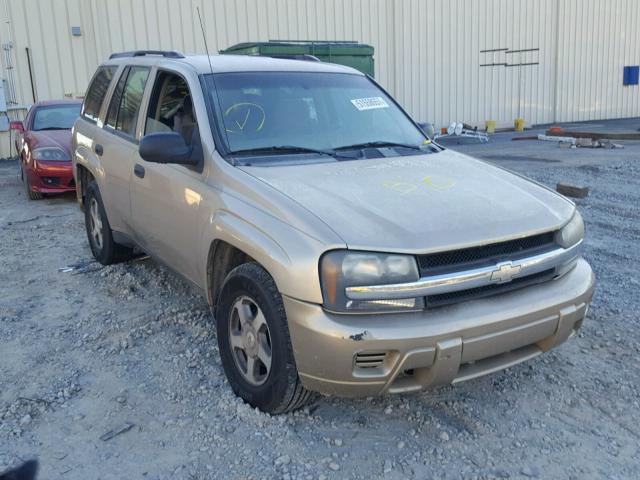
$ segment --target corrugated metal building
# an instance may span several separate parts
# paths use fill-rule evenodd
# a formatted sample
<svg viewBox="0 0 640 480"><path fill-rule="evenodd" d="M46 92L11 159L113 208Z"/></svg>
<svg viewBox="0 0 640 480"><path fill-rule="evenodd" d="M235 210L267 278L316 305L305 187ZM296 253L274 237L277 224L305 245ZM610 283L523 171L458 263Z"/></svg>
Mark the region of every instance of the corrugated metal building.
<svg viewBox="0 0 640 480"><path fill-rule="evenodd" d="M355 40L375 46L376 77L417 120L431 121L438 127L457 120L482 126L488 118L507 125L520 115L530 124L640 116L640 86L623 86L623 66L640 64L640 2L636 0L202 0L2 0L2 74L10 116L20 115L20 108L36 100L82 95L96 66L112 52L135 49L174 49L189 53L205 51L196 10L199 5L203 17L209 49L214 52L240 42L276 39ZM1 155L6 156L9 141L0 137Z"/></svg>

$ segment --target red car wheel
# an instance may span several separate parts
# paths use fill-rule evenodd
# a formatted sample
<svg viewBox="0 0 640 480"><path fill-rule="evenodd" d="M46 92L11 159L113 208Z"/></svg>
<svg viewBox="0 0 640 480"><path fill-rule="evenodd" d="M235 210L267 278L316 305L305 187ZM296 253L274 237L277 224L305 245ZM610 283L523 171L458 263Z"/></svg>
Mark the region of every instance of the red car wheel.
<svg viewBox="0 0 640 480"><path fill-rule="evenodd" d="M43 198L43 193L33 191L29 182L28 177L23 166L21 166L21 175L25 189L27 195L30 200L39 200Z"/></svg>

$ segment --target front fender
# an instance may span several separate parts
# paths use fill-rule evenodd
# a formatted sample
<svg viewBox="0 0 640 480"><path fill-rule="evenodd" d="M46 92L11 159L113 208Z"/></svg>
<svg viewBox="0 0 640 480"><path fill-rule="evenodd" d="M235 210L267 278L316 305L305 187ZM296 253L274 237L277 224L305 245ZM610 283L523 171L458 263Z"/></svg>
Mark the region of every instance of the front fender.
<svg viewBox="0 0 640 480"><path fill-rule="evenodd" d="M216 240L222 240L244 252L265 268L273 278L280 293L301 300L318 304L323 303L319 277L318 264L319 258L328 247L324 244L280 220L265 213L258 214L259 218L253 218L251 223L227 210L218 210L212 218L208 237L203 244L210 246ZM208 258L208 247L204 261Z"/></svg>

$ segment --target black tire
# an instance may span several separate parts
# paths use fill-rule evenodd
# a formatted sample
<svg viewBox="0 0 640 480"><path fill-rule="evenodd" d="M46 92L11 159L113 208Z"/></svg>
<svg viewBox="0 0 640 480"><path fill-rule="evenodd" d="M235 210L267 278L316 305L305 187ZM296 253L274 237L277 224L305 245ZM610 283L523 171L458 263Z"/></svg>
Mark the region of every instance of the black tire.
<svg viewBox="0 0 640 480"><path fill-rule="evenodd" d="M27 196L30 200L40 200L44 197L42 193L33 191L29 183L28 177L24 171L24 167L21 165L21 176L25 189Z"/></svg>
<svg viewBox="0 0 640 480"><path fill-rule="evenodd" d="M302 407L313 399L315 394L303 387L299 378L293 354L286 315L282 299L271 276L258 263L247 263L234 268L226 278L219 296L215 312L219 350L224 371L234 393L250 405L270 414L279 414L293 411ZM271 365L263 384L257 385L248 382L233 356L230 335L233 309L240 298L248 298L259 307L267 324L270 337Z"/></svg>
<svg viewBox="0 0 640 480"><path fill-rule="evenodd" d="M114 242L111 228L106 215L100 193L96 182L92 180L87 187L85 198L85 225L89 244L95 259L103 265L107 265L120 262L131 258L132 253L132 249ZM101 235L100 242L94 232L94 223L92 219L92 214L97 214L101 225Z"/></svg>

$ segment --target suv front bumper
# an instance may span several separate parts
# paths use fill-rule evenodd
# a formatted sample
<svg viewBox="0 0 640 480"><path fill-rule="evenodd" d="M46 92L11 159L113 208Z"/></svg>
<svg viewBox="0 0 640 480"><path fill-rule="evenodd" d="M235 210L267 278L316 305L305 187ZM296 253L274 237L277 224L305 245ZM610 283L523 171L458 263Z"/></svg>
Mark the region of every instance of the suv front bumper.
<svg viewBox="0 0 640 480"><path fill-rule="evenodd" d="M296 363L301 380L306 388L328 394L354 397L422 390L426 386L454 383L497 371L534 357L562 343L580 328L593 294L594 274L586 261L580 259L575 268L559 279L512 292L421 312L378 315L344 315L327 312L320 306L283 296Z"/></svg>

